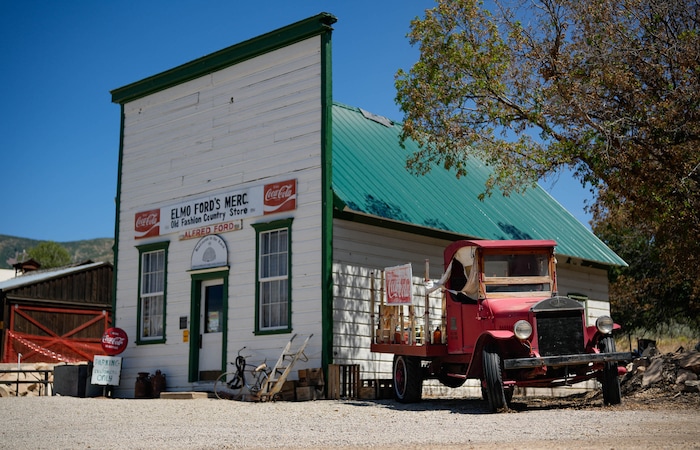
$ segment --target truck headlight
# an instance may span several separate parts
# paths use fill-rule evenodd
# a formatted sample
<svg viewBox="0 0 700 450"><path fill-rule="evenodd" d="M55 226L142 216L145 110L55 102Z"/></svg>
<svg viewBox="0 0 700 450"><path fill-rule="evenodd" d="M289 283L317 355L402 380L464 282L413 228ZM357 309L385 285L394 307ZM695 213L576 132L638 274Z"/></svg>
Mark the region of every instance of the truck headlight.
<svg viewBox="0 0 700 450"><path fill-rule="evenodd" d="M603 334L610 334L613 330L614 323L612 318L608 316L600 316L596 321L596 326L599 331Z"/></svg>
<svg viewBox="0 0 700 450"><path fill-rule="evenodd" d="M514 333L517 338L521 340L525 340L529 338L532 334L532 326L528 321L524 320L518 320L514 325Z"/></svg>

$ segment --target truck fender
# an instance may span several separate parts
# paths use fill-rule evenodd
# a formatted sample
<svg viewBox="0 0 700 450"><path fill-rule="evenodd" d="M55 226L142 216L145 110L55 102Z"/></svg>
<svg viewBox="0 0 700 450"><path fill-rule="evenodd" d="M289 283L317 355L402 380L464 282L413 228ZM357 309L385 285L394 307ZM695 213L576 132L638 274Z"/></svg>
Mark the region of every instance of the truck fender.
<svg viewBox="0 0 700 450"><path fill-rule="evenodd" d="M588 336L588 341L585 347L590 351L599 344L597 343L606 336L599 332L595 325L591 325L586 327L586 336ZM614 323L613 326L613 333L618 330L622 329L621 325Z"/></svg>
<svg viewBox="0 0 700 450"><path fill-rule="evenodd" d="M482 353L485 346L489 343L495 343L500 347L499 343L514 338L514 332L507 330L489 330L484 332L479 336L475 345L474 349L466 375L466 379L474 378L478 379L482 378L483 370L483 362Z"/></svg>

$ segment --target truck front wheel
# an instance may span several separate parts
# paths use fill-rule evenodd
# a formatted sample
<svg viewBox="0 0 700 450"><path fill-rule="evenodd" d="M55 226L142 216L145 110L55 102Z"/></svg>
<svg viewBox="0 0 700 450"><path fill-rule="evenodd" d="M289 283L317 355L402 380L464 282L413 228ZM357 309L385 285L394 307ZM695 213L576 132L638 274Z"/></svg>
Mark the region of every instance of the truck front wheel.
<svg viewBox="0 0 700 450"><path fill-rule="evenodd" d="M487 345L483 352L483 372L484 376L483 385L485 389L485 395L488 402L489 408L492 412L497 412L501 410L507 409L506 397L503 386L501 358L497 351L496 347L492 345Z"/></svg>
<svg viewBox="0 0 700 450"><path fill-rule="evenodd" d="M421 363L419 358L400 355L394 355L393 370L394 395L396 400L402 403L411 403L420 401L422 394L422 382Z"/></svg>
<svg viewBox="0 0 700 450"><path fill-rule="evenodd" d="M604 404L609 405L621 404L621 390L618 375L617 366L616 362L606 362L604 366L602 377L602 387ZM600 344L600 351L608 353L617 351L613 337L609 336L604 338L603 338Z"/></svg>

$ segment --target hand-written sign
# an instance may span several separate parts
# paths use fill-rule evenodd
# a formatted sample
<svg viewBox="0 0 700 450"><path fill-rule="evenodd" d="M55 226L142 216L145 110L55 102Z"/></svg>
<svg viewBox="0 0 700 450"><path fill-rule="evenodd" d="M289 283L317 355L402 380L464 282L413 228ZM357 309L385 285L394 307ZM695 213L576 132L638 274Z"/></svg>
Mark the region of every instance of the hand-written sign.
<svg viewBox="0 0 700 450"><path fill-rule="evenodd" d="M404 265L387 268L385 270L385 274L387 298L387 304L393 305L402 304L411 304L412 300L412 268L411 264Z"/></svg>
<svg viewBox="0 0 700 450"><path fill-rule="evenodd" d="M112 356L102 356L96 355L94 358L91 382L93 385L114 386L118 386L120 382L120 376L122 360L122 357Z"/></svg>

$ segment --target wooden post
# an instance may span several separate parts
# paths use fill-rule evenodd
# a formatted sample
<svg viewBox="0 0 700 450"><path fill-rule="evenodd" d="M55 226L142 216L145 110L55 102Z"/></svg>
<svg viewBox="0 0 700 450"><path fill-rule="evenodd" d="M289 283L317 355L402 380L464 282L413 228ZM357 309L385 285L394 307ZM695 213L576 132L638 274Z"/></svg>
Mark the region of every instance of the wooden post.
<svg viewBox="0 0 700 450"><path fill-rule="evenodd" d="M369 273L371 278L370 283L370 289L371 293L370 302L370 317L371 321L370 328L370 342L374 341L375 343L379 343L380 334L375 327L375 294L374 275L373 271ZM378 324L382 320L377 316Z"/></svg>
<svg viewBox="0 0 700 450"><path fill-rule="evenodd" d="M441 310L442 308L441 315L441 341L439 344L446 342L447 333L446 312L446 296L444 290L442 295Z"/></svg>
<svg viewBox="0 0 700 450"><path fill-rule="evenodd" d="M423 345L429 344L431 337L431 332L432 334L430 323L430 313L429 309L430 305L429 299L429 295L426 288L425 297L424 326ZM424 280L426 283L430 280L429 273L429 259L425 258L425 267Z"/></svg>

